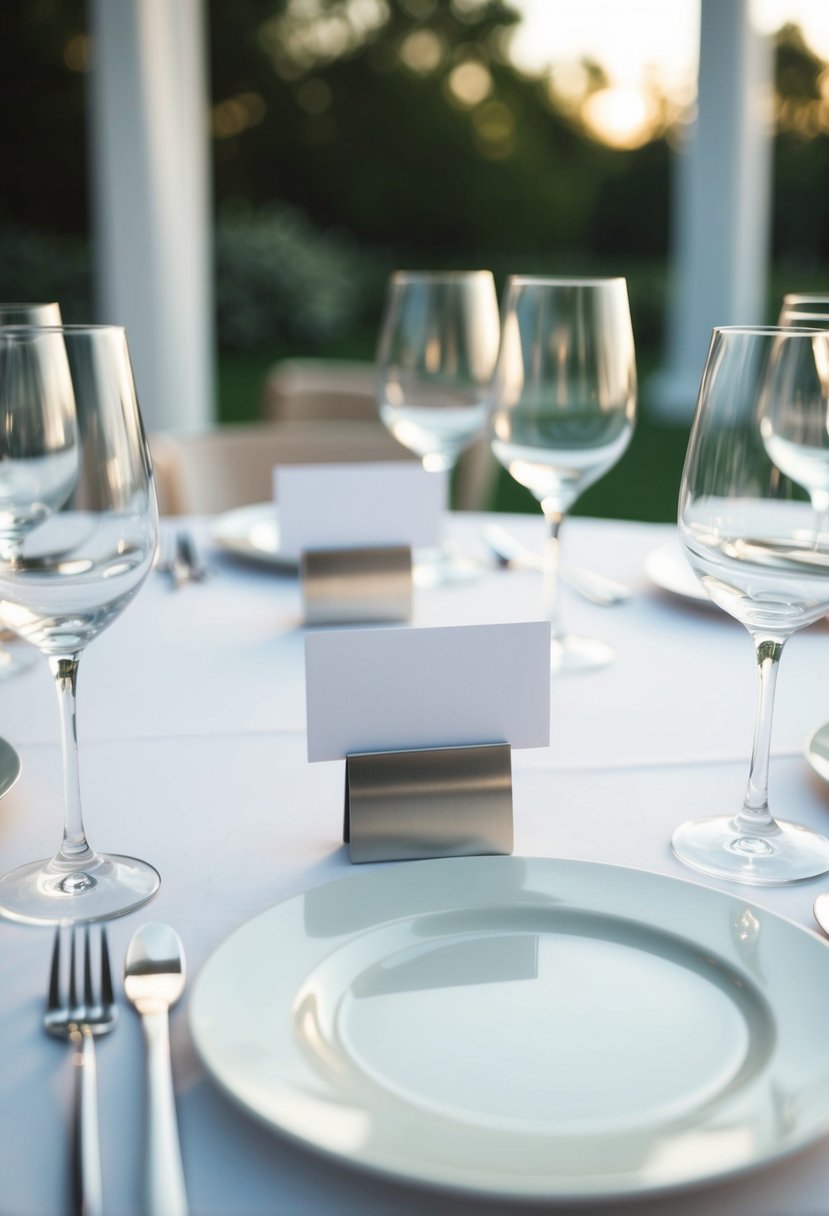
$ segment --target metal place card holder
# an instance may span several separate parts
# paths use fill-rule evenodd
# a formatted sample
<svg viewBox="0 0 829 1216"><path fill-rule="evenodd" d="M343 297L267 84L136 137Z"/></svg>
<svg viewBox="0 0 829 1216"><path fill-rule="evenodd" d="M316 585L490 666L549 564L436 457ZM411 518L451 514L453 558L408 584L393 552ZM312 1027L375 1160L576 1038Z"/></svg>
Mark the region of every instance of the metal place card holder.
<svg viewBox="0 0 829 1216"><path fill-rule="evenodd" d="M300 574L306 624L313 626L407 621L412 615L413 584L411 547L407 545L393 546L307 550L301 556Z"/></svg>
<svg viewBox="0 0 829 1216"><path fill-rule="evenodd" d="M513 825L510 744L500 743L478 745L351 754L346 757L344 840L349 846L351 862L357 863L471 855L510 854L513 848Z"/></svg>

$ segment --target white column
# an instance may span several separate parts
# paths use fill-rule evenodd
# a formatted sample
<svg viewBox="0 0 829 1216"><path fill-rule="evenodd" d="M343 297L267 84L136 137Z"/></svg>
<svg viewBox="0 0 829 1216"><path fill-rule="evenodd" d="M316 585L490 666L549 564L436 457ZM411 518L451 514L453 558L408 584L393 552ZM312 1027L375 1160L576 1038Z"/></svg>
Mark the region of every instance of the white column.
<svg viewBox="0 0 829 1216"><path fill-rule="evenodd" d="M214 337L205 50L202 0L91 0L90 12L94 45L90 123L92 155L93 236L98 319L125 325L146 429L191 432L214 421Z"/></svg>
<svg viewBox="0 0 829 1216"><path fill-rule="evenodd" d="M692 413L713 326L728 324L757 324L766 321L766 284L770 245L771 110L772 66L771 41L752 24L751 0L701 0L700 53L697 116L685 148L678 153L674 183L672 276L675 290L669 307L666 367L650 381L648 396L656 413L666 420L686 421Z"/></svg>

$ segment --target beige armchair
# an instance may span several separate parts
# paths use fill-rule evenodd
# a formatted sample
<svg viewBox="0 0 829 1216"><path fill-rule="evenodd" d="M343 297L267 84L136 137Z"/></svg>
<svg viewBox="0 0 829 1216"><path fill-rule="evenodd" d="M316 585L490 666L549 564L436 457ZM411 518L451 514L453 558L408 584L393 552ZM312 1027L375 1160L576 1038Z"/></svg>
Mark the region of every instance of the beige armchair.
<svg viewBox="0 0 829 1216"><path fill-rule="evenodd" d="M384 461L415 458L376 421L305 421L289 420L281 422L226 426L191 435L175 436L160 432L149 435L160 510L163 515L209 514L273 499L272 470L278 464Z"/></svg>
<svg viewBox="0 0 829 1216"><path fill-rule="evenodd" d="M328 425L332 422L359 422L385 430L378 417L375 394L375 365L367 361L324 359L285 359L274 365L264 380L260 402L261 417L271 421L305 421ZM460 509L481 510L490 506L494 493L497 467L486 438L481 438L460 457L454 489L454 506Z"/></svg>

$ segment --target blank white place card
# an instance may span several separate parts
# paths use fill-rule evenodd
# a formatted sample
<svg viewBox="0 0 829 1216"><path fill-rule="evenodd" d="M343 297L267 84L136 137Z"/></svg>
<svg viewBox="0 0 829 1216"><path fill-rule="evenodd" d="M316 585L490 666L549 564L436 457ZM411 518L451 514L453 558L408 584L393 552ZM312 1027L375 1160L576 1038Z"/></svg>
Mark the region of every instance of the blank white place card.
<svg viewBox="0 0 829 1216"><path fill-rule="evenodd" d="M443 514L447 501L447 480L445 474L427 472L414 461L279 466L274 471L274 491L279 510L280 548L286 556L297 557L303 552L318 549L352 548L408 544L411 548L435 546L440 542Z"/></svg>
<svg viewBox="0 0 829 1216"><path fill-rule="evenodd" d="M504 742L516 748L547 747L550 739L550 622L525 622L505 624L399 629L332 630L305 636L307 737L309 762L339 759L358 753Z"/></svg>

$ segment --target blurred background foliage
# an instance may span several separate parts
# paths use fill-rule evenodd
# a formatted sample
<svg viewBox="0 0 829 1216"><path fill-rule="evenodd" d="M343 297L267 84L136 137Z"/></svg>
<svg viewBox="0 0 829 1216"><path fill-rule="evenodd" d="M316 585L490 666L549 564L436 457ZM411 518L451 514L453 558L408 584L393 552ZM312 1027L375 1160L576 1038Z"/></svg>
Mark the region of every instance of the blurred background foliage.
<svg viewBox="0 0 829 1216"><path fill-rule="evenodd" d="M688 112L655 90L640 129L616 134L591 120L609 84L600 64L583 62L574 85L550 72L526 76L510 60L509 41L520 15L505 0L208 0L208 22L220 415L223 421L255 417L262 375L280 357L302 355L372 358L386 278L393 268L489 267L500 286L507 273L624 274L628 281L644 397L642 419L629 455L580 504L581 511L644 518L671 517L687 431L647 417L647 376L660 364L668 293L672 172ZM0 61L0 154L5 172L0 201L0 299L58 298L68 320L88 320L93 310L89 249L90 199L87 176L86 85L94 54L83 0L32 0L4 6ZM829 71L792 25L776 36L773 226L767 317L773 320L784 290L829 290ZM498 506L531 508L520 488L501 484Z"/></svg>

